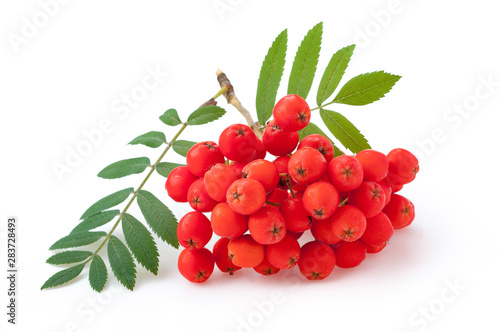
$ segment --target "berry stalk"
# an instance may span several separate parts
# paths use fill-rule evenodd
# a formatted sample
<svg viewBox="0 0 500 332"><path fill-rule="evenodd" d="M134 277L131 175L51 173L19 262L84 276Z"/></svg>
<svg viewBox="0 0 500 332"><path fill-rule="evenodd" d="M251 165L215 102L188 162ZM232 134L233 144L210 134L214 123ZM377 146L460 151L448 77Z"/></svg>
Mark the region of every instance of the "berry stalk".
<svg viewBox="0 0 500 332"><path fill-rule="evenodd" d="M224 90L222 93L226 99L228 103L234 106L243 116L246 120L249 126L255 133L259 138L262 138L263 132L261 129L261 124L253 120L253 119L249 111L244 107L240 101L236 96L234 92L234 88L225 74L218 68L216 74L217 75L217 79L221 87L221 92L223 88Z"/></svg>

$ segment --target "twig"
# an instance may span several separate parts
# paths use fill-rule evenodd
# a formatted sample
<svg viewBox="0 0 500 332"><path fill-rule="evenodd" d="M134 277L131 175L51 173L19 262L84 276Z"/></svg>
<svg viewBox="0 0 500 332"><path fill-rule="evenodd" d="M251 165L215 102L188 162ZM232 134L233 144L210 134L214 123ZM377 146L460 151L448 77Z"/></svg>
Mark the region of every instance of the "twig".
<svg viewBox="0 0 500 332"><path fill-rule="evenodd" d="M261 129L261 125L257 122L253 120L251 115L249 111L242 105L240 101L236 96L234 92L234 88L225 74L219 69L217 69L217 79L219 83L221 88L226 87L226 91L223 94L229 104L233 105L245 118L249 126L256 134L260 139L263 133Z"/></svg>

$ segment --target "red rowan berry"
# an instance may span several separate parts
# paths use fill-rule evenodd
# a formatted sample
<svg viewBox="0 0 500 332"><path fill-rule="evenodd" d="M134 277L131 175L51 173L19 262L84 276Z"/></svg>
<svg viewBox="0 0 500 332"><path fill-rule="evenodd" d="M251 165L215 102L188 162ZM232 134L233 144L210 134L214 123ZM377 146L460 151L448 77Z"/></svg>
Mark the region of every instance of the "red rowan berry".
<svg viewBox="0 0 500 332"><path fill-rule="evenodd" d="M234 265L239 267L252 268L257 266L264 260L265 254L265 249L264 245L257 243L249 234L245 234L235 239L230 240L228 245L228 249L229 255Z"/></svg>
<svg viewBox="0 0 500 332"><path fill-rule="evenodd" d="M187 166L180 166L173 169L168 176L165 185L168 194L174 201L179 202L188 202L187 195L190 185L199 178L192 174L189 170Z"/></svg>
<svg viewBox="0 0 500 332"><path fill-rule="evenodd" d="M210 141L206 141L195 144L188 152L186 158L186 163L191 173L199 177L203 177L206 172L214 165L220 163L224 163L225 161L224 157L218 146L215 142Z"/></svg>
<svg viewBox="0 0 500 332"><path fill-rule="evenodd" d="M229 159L235 161L244 161L252 157L256 153L257 138L254 132L249 126L242 124L233 124L225 129L221 134L219 138L219 146L222 153L225 156Z"/></svg>
<svg viewBox="0 0 500 332"><path fill-rule="evenodd" d="M212 230L210 222L206 216L200 212L196 211L192 211L183 216L179 222L177 226L177 237L179 241L180 245L188 249L199 249L204 247L210 240L212 236Z"/></svg>
<svg viewBox="0 0 500 332"><path fill-rule="evenodd" d="M324 243L316 241L312 241L303 245L301 249L301 257L298 263L299 270L308 280L321 280L330 275L334 268L336 263L336 259L334 251L330 246Z"/></svg>
<svg viewBox="0 0 500 332"><path fill-rule="evenodd" d="M292 132L300 130L306 127L310 121L311 111L306 101L301 97L294 94L290 94L280 99L276 104L273 110L273 117L276 122L283 130Z"/></svg>
<svg viewBox="0 0 500 332"><path fill-rule="evenodd" d="M182 276L188 280L194 283L201 283L206 281L210 277L212 273L214 268L215 262L213 255L207 248L202 248L197 250L192 250L184 249L180 254L178 258L178 269Z"/></svg>
<svg viewBox="0 0 500 332"><path fill-rule="evenodd" d="M228 189L226 197L228 205L236 212L245 215L250 215L256 212L262 208L265 202L266 198L265 190L261 183L255 180L246 178L236 180Z"/></svg>

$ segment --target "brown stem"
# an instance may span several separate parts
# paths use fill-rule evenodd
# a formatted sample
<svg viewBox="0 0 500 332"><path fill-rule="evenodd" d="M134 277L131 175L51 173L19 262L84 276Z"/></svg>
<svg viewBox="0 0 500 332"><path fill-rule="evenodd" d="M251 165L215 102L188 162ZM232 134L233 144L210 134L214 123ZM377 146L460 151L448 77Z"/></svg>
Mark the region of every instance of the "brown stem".
<svg viewBox="0 0 500 332"><path fill-rule="evenodd" d="M229 104L233 105L245 118L249 126L256 134L260 139L263 133L261 129L260 130L261 125L253 120L251 115L249 111L242 105L240 101L236 96L234 92L234 88L225 74L219 69L218 69L216 73L217 75L217 79L221 87L226 87L227 89L223 94Z"/></svg>

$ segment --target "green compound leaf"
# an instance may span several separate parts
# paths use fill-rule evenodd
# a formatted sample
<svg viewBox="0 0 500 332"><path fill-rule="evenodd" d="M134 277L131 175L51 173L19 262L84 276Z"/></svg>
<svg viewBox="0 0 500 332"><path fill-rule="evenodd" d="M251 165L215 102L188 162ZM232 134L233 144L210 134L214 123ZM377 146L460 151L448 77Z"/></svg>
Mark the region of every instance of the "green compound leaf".
<svg viewBox="0 0 500 332"><path fill-rule="evenodd" d="M112 179L119 178L134 174L139 174L143 172L147 167L151 165L149 158L145 157L139 157L130 159L122 160L109 165L99 172L98 176L105 179Z"/></svg>
<svg viewBox="0 0 500 332"><path fill-rule="evenodd" d="M266 121L271 117L280 83L284 69L285 63L285 58L287 47L287 30L285 29L276 37L265 58L262 65L258 81L256 100L256 107L258 120L260 124L265 125Z"/></svg>
<svg viewBox="0 0 500 332"><path fill-rule="evenodd" d="M174 109L168 109L164 114L159 117L162 122L170 126L176 126L182 123L176 110Z"/></svg>
<svg viewBox="0 0 500 332"><path fill-rule="evenodd" d="M321 48L323 28L323 24L321 21L309 31L301 43L298 49L293 63L288 85L287 94L296 94L305 99L310 91L315 75Z"/></svg>
<svg viewBox="0 0 500 332"><path fill-rule="evenodd" d="M81 219L85 219L98 213L102 211L106 210L119 204L126 200L127 198L134 190L133 188L127 188L109 195L101 199L88 208L80 218Z"/></svg>
<svg viewBox="0 0 500 332"><path fill-rule="evenodd" d="M67 251L59 253L58 253L54 255L47 259L47 263L55 265L68 264L80 262L86 259L92 255L93 253L89 251Z"/></svg>
<svg viewBox="0 0 500 332"><path fill-rule="evenodd" d="M366 139L354 125L348 120L344 116L337 112L321 109L320 114L326 126L330 131L342 144L345 147L354 153L357 153L362 150L371 148Z"/></svg>
<svg viewBox="0 0 500 332"><path fill-rule="evenodd" d="M77 277L82 272L85 265L84 263L68 268L58 272L52 276L42 285L41 290L54 287L64 284Z"/></svg>
<svg viewBox="0 0 500 332"><path fill-rule="evenodd" d="M201 107L196 110L189 116L187 121L187 125L202 125L216 120L223 116L227 112L223 108L213 105L209 105Z"/></svg>
<svg viewBox="0 0 500 332"><path fill-rule="evenodd" d="M155 131L151 131L147 133L139 136L134 139L128 144L132 145L141 144L152 148L156 148L160 146L165 143L166 143L166 137L164 133L162 132Z"/></svg>
<svg viewBox="0 0 500 332"><path fill-rule="evenodd" d="M98 292L102 291L106 283L108 278L108 274L106 266L103 260L99 255L95 255L90 265L89 272L89 281L91 288Z"/></svg>
<svg viewBox="0 0 500 332"><path fill-rule="evenodd" d="M94 243L107 234L108 233L100 231L98 232L91 232L84 231L72 233L62 238L54 243L49 249L50 250L64 249L69 248L78 247Z"/></svg>
<svg viewBox="0 0 500 332"><path fill-rule="evenodd" d="M173 143L172 147L175 152L184 157L186 157L188 152L191 148L192 146L196 144L196 142L189 141L183 140L177 140Z"/></svg>
<svg viewBox="0 0 500 332"><path fill-rule="evenodd" d="M359 75L348 81L341 89L333 101L335 103L339 103L351 105L366 105L378 100L391 90L394 85L401 77L401 76L390 74L382 71L373 72Z"/></svg>
<svg viewBox="0 0 500 332"><path fill-rule="evenodd" d="M171 210L152 194L144 190L138 191L137 201L141 211L148 224L155 233L163 240L175 248L178 248L179 244L177 237L177 221Z"/></svg>
<svg viewBox="0 0 500 332"><path fill-rule="evenodd" d="M85 219L76 226L71 232L72 233L80 232L84 231L88 231L104 225L111 221L114 217L121 212L118 210L107 210L109 211L100 212L92 216Z"/></svg>
<svg viewBox="0 0 500 332"><path fill-rule="evenodd" d="M351 45L343 48L336 52L332 57L323 75L318 88L316 100L318 106L327 100L333 93L337 87L341 80L350 61L352 55L356 45Z"/></svg>
<svg viewBox="0 0 500 332"><path fill-rule="evenodd" d="M143 224L130 214L124 213L122 220L122 228L125 239L133 255L142 266L157 276L159 260L158 257L159 256L156 244L150 232Z"/></svg>
<svg viewBox="0 0 500 332"><path fill-rule="evenodd" d="M124 243L115 236L114 235L110 235L107 247L108 247L108 256L111 268L114 274L117 278L124 286L132 291L135 285L136 275L136 266L133 260L133 258L130 252Z"/></svg>
<svg viewBox="0 0 500 332"><path fill-rule="evenodd" d="M182 166L187 166L183 164L172 163L168 162L161 162L156 166L156 170L161 176L168 177L171 171L177 167Z"/></svg>
<svg viewBox="0 0 500 332"><path fill-rule="evenodd" d="M335 144L330 138L330 137L321 130L318 126L313 123L309 122L309 124L304 128L300 130L299 131L299 140L302 141L306 136L314 134L318 134L323 136L329 139L332 144L334 148L334 157L344 154Z"/></svg>

